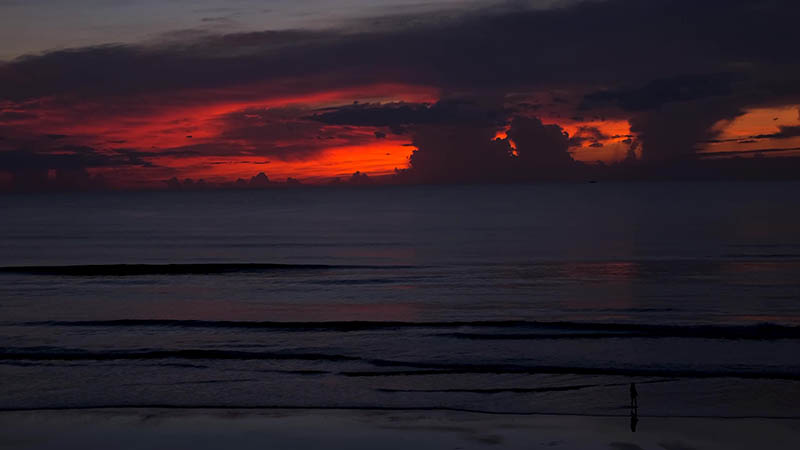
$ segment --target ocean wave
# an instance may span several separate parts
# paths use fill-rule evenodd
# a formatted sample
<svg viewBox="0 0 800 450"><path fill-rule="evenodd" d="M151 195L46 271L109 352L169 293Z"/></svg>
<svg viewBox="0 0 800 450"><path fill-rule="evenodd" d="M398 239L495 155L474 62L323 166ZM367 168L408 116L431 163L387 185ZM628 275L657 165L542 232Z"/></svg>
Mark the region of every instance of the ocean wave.
<svg viewBox="0 0 800 450"><path fill-rule="evenodd" d="M517 388L511 387L507 388L465 389L399 389L381 388L375 389L379 392L392 393L461 393L484 394L513 393L532 393L555 392L570 391L603 386L599 384L588 384L584 385L560 386L531 388Z"/></svg>
<svg viewBox="0 0 800 450"><path fill-rule="evenodd" d="M800 253L731 253L723 255L723 258L730 258L735 259L739 258L744 259L796 259L800 258Z"/></svg>
<svg viewBox="0 0 800 450"><path fill-rule="evenodd" d="M633 367L601 367L571 366L527 365L492 364L461 364L385 361L387 366L402 366L411 368L396 370L365 370L340 372L342 376L353 377L428 376L433 375L496 374L555 375L597 375L610 376L676 378L730 378L755 379L800 380L800 372L789 370L775 370L762 368L744 369L714 368L697 368ZM380 365L380 361L370 361L374 364Z"/></svg>
<svg viewBox="0 0 800 450"><path fill-rule="evenodd" d="M50 361L54 360L65 361L81 361L134 360L173 359L200 360L295 360L336 362L341 361L358 361L362 358L334 354L316 353L262 352L253 352L222 350L190 349L156 349L101 351L92 351L68 349L11 348L0 349L0 361Z"/></svg>
<svg viewBox="0 0 800 450"><path fill-rule="evenodd" d="M580 390L590 388L627 386L630 384L626 382L624 383L604 383L558 386L532 387L514 387L492 388L461 388L439 389L405 389L379 388L375 391L389 393L461 393L484 394L513 393L533 393L558 392ZM643 380L638 380L636 383L641 385L672 382L678 380L674 378L665 378L667 379Z"/></svg>
<svg viewBox="0 0 800 450"><path fill-rule="evenodd" d="M396 321L227 321L203 320L150 319L120 319L116 320L60 321L38 321L24 322L23 325L41 326L94 327L164 327L187 328L233 328L258 329L284 331L336 331L343 332L354 331L413 328L448 328L471 327L488 327L507 328L533 326L540 323L536 322L509 320L485 321L412 322Z"/></svg>
<svg viewBox="0 0 800 450"><path fill-rule="evenodd" d="M731 378L800 380L800 370L793 368L754 367L750 368L706 367L663 367L641 366L617 367L591 366L532 365L497 363L441 362L392 360L323 353L282 352L253 352L222 350L186 349L151 349L96 351L52 347L0 348L0 363L17 363L21 361L69 361L160 360L176 359L191 360L288 360L338 362L354 362L370 365L375 369L358 369L329 372L348 377L373 377L472 374L499 374L602 375L640 377L679 378Z"/></svg>
<svg viewBox="0 0 800 450"><path fill-rule="evenodd" d="M100 327L147 327L248 329L270 331L305 331L354 332L359 331L413 329L449 330L462 329L463 331L435 334L439 336L464 339L509 340L541 339L614 338L693 338L759 340L800 339L800 326L795 326L766 323L747 325L681 325L555 321L551 322L514 320L405 322L401 321L285 321L230 321L151 319L121 319L115 320L61 321L36 321L20 323L27 326ZM470 329L485 330L479 332Z"/></svg>
<svg viewBox="0 0 800 450"><path fill-rule="evenodd" d="M368 269L396 269L411 268L407 266L380 266L344 265L248 263L193 263L191 264L123 264L89 265L33 266L10 266L0 267L0 273L37 275L76 276L131 276L154 275L199 275L237 273L255 273L277 271L302 270Z"/></svg>

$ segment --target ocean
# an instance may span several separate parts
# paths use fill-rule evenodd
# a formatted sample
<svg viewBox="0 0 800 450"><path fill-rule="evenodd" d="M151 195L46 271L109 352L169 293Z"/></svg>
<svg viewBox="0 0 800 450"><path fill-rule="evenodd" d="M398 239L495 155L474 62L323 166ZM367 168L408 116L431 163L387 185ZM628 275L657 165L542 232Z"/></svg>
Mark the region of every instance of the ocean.
<svg viewBox="0 0 800 450"><path fill-rule="evenodd" d="M645 183L551 183L522 185L339 187L233 191L15 194L0 196L0 409L7 411L107 407L392 409L627 416L629 384L637 383L641 417L797 417L800 382L800 183L649 182Z"/></svg>

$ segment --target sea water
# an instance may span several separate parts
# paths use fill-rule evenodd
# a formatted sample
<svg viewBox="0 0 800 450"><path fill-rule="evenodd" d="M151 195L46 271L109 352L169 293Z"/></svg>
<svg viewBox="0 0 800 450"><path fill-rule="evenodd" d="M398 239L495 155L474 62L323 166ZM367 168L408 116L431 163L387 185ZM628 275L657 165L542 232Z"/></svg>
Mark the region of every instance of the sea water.
<svg viewBox="0 0 800 450"><path fill-rule="evenodd" d="M0 409L82 408L106 406L381 408L627 415L629 383L637 382L641 415L796 417L800 383L800 183L649 183L564 183L476 186L413 186L270 189L238 191L76 193L3 195L0 205Z"/></svg>

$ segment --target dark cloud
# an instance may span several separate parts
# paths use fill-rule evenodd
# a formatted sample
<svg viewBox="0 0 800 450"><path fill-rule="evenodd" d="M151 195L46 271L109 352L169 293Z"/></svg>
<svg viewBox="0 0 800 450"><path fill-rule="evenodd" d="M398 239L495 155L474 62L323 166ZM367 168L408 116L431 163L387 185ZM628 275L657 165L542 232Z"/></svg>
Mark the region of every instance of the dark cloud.
<svg viewBox="0 0 800 450"><path fill-rule="evenodd" d="M586 3L544 11L520 8L452 15L430 15L405 24L386 22L380 28L365 22L347 31L275 31L207 36L188 41L169 41L161 45L135 46L117 45L60 51L20 58L0 66L0 98L14 100L54 95L99 95L173 91L177 89L232 86L267 80L309 79L309 74L325 74L314 87L328 88L374 81L395 81L445 86L451 89L501 89L510 93L519 88L571 86L576 83L602 85L626 83L646 83L653 79L680 80L677 94L689 99L718 92L718 80L712 75L737 66L745 75L761 69L779 73L777 65L797 65L793 30L800 7L794 0L774 0L756 5L745 0L652 0L612 0ZM650 91L664 90L663 96L675 95L676 85L669 81L651 86ZM627 99L629 104L647 106L660 95L645 100ZM308 83L297 82L293 88L300 89Z"/></svg>
<svg viewBox="0 0 800 450"><path fill-rule="evenodd" d="M355 171L357 172L353 173L347 182L352 185L369 185L373 183L373 180L365 173L359 171Z"/></svg>
<svg viewBox="0 0 800 450"><path fill-rule="evenodd" d="M252 177L249 184L252 187L265 187L269 186L270 182L269 178L268 178L264 172L259 172L257 175Z"/></svg>
<svg viewBox="0 0 800 450"><path fill-rule="evenodd" d="M25 151L0 151L0 168L12 175L12 190L33 191L56 189L63 190L77 190L103 189L109 187L103 175L90 175L87 168L116 167L127 165L136 166L144 165L139 161L124 157L107 157L90 148L72 148L70 153L47 154Z"/></svg>
<svg viewBox="0 0 800 450"><path fill-rule="evenodd" d="M173 190L203 190L221 187L216 184L207 182L205 179L199 179L195 180L191 178L186 178L183 180L179 180L176 176L164 181L168 189Z"/></svg>
<svg viewBox="0 0 800 450"><path fill-rule="evenodd" d="M186 178L182 180L175 176L163 181L165 187L170 190L195 190L218 189L277 189L303 186L301 182L293 177L289 177L283 182L271 180L264 172L260 172L248 180L240 178L234 181L213 182L202 179L195 180L191 178ZM358 176L368 179L367 175L357 172Z"/></svg>
<svg viewBox="0 0 800 450"><path fill-rule="evenodd" d="M412 128L413 144L416 148L410 157L409 169L400 173L400 179L425 182L458 182L477 181L490 182L534 180L578 177L583 175L583 165L574 161L568 151L570 137L557 125L545 125L538 118L516 117L510 123L506 139L495 138L499 127L486 124L482 127L449 125L445 126L422 125Z"/></svg>
<svg viewBox="0 0 800 450"><path fill-rule="evenodd" d="M643 87L625 90L605 91L591 93L585 96L581 105L581 109L591 109L610 105L614 105L628 111L639 111L652 110L673 102L684 102L729 95L733 92L733 84L737 76L730 73L720 74L683 75L667 79L660 79L649 82Z"/></svg>
<svg viewBox="0 0 800 450"><path fill-rule="evenodd" d="M127 152L123 151L112 154L107 154L90 147L82 146L64 146L57 149L59 153L45 153L25 150L7 151L0 151L0 167L4 170L12 172L23 170L76 169L129 166L146 166L151 164L142 159L142 155L136 152Z"/></svg>
<svg viewBox="0 0 800 450"><path fill-rule="evenodd" d="M549 174L557 173L572 167L574 162L568 151L570 140L569 136L559 125L544 125L538 118L517 117L512 122L507 134L516 146L519 164L526 170L539 173L540 176L545 175L545 171Z"/></svg>
<svg viewBox="0 0 800 450"><path fill-rule="evenodd" d="M503 177L508 175L512 167L511 149L507 141L495 139L496 129L488 127L435 126L423 125L415 128L412 132L412 143L416 147L409 159L409 170L404 174L410 181L431 182L502 181Z"/></svg>
<svg viewBox="0 0 800 450"><path fill-rule="evenodd" d="M637 135L642 147L642 159L648 163L660 163L664 161L692 157L697 143L714 139L721 131L712 127L721 120L730 120L744 113L741 103L734 101L710 99L704 101L671 103L655 110L637 114L630 119L631 131Z"/></svg>
<svg viewBox="0 0 800 450"><path fill-rule="evenodd" d="M32 190L48 190L53 189L82 190L106 188L110 186L102 175L91 175L87 169L131 167L155 167L143 159L143 154L122 151L109 154L87 146L63 146L57 148L55 153L51 153L23 150L0 150L0 170L12 174L12 189L27 191Z"/></svg>
<svg viewBox="0 0 800 450"><path fill-rule="evenodd" d="M477 103L463 100L444 100L431 105L423 104L399 103L377 104L356 104L327 109L322 112L315 113L310 119L329 124L386 127L396 128L406 125L503 125L507 120L508 112L501 108L491 109Z"/></svg>
<svg viewBox="0 0 800 450"><path fill-rule="evenodd" d="M768 134L764 134L753 136L752 139L784 139L791 138L800 137L800 126L779 126L779 131L775 133Z"/></svg>

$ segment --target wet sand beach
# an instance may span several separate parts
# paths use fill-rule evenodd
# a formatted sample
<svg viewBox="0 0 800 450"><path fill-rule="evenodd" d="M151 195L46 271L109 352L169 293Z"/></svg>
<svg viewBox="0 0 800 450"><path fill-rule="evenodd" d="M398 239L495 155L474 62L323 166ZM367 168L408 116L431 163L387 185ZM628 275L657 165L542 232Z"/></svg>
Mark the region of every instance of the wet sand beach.
<svg viewBox="0 0 800 450"><path fill-rule="evenodd" d="M0 412L0 449L68 449L101 448L128 449L202 449L206 448L259 449L325 448L330 449L473 449L488 448L529 449L533 448L634 450L641 449L677 450L748 449L795 449L800 443L800 419L640 417L636 433L630 431L630 418L626 416L532 415L505 414L500 415L447 411L424 411L207 409L107 409Z"/></svg>

